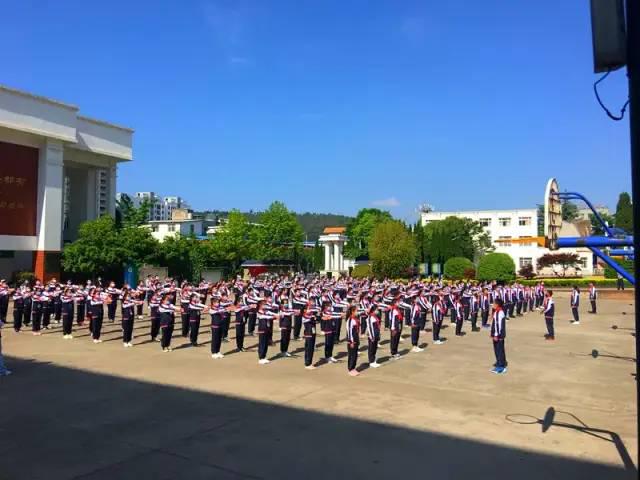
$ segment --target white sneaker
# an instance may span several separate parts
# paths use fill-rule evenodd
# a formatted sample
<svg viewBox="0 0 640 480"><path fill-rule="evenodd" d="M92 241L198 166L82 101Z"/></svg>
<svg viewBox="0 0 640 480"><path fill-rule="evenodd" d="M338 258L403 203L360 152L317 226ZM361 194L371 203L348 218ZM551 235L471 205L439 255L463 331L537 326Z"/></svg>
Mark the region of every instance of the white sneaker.
<svg viewBox="0 0 640 480"><path fill-rule="evenodd" d="M73 339L74 338L72 334L69 334L68 337L68 339Z"/></svg>
<svg viewBox="0 0 640 480"><path fill-rule="evenodd" d="M214 354L211 354L211 356L213 359L217 359L218 357L216 353L212 353Z"/></svg>
<svg viewBox="0 0 640 480"><path fill-rule="evenodd" d="M436 345L440 345L444 343L442 340L437 340L433 343Z"/></svg>
<svg viewBox="0 0 640 480"><path fill-rule="evenodd" d="M327 360L331 363L338 363L338 360L333 357L331 357Z"/></svg>
<svg viewBox="0 0 640 480"><path fill-rule="evenodd" d="M402 343L405 341L404 338L400 337L399 342Z"/></svg>
<svg viewBox="0 0 640 480"><path fill-rule="evenodd" d="M284 357L285 357L289 358L293 356L288 352L284 352Z"/></svg>
<svg viewBox="0 0 640 480"><path fill-rule="evenodd" d="M218 358L220 359L224 358L224 354L220 352L219 354L218 352Z"/></svg>
<svg viewBox="0 0 640 480"><path fill-rule="evenodd" d="M126 343L123 343L123 347L126 348L129 346L128 343L124 342Z"/></svg>
<svg viewBox="0 0 640 480"><path fill-rule="evenodd" d="M418 353L423 351L423 349L416 346L414 346L411 351L415 353Z"/></svg>
<svg viewBox="0 0 640 480"><path fill-rule="evenodd" d="M310 366L305 366L305 369L310 370L314 370L317 368L313 365L308 365Z"/></svg>
<svg viewBox="0 0 640 480"><path fill-rule="evenodd" d="M379 368L381 365L376 362L372 362L374 363L370 363L369 366L372 368Z"/></svg>
<svg viewBox="0 0 640 480"><path fill-rule="evenodd" d="M580 321L575 321L571 322L573 325L579 325L580 323Z"/></svg>

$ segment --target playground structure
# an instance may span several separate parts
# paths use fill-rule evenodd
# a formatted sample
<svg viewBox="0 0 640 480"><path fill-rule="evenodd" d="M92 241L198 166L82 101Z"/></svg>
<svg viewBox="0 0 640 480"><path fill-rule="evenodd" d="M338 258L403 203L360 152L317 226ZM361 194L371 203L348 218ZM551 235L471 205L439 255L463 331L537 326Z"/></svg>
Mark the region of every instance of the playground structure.
<svg viewBox="0 0 640 480"><path fill-rule="evenodd" d="M545 191L544 214L544 246L551 250L556 250L564 248L572 248L585 247L633 285L635 285L635 277L627 272L612 256L634 259L634 237L621 229L610 227L604 220L588 199L582 194L575 192L560 192L556 178L550 178L547 183ZM566 237L559 237L559 232L562 225L562 201L578 200L584 202L594 215L604 232L604 236Z"/></svg>

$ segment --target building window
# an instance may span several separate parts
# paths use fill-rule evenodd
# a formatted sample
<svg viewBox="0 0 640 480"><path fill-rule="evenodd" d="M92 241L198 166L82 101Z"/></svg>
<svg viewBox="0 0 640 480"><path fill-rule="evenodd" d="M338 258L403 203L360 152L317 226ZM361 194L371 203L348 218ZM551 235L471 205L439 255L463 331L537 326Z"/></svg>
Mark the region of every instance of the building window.
<svg viewBox="0 0 640 480"><path fill-rule="evenodd" d="M505 227L509 227L511 224L511 218L507 217L501 217L500 219L499 217L499 222L500 226Z"/></svg>
<svg viewBox="0 0 640 480"><path fill-rule="evenodd" d="M500 246L511 246L511 242L509 241L501 241L497 243ZM511 236L501 236L500 235L499 240L511 240Z"/></svg>
<svg viewBox="0 0 640 480"><path fill-rule="evenodd" d="M530 257L523 257L519 258L519 267L522 268L528 265L532 265L532 258Z"/></svg>
<svg viewBox="0 0 640 480"><path fill-rule="evenodd" d="M477 221L484 227L489 227L491 224L491 218L481 218Z"/></svg>
<svg viewBox="0 0 640 480"><path fill-rule="evenodd" d="M190 230L190 234L194 234L195 232L195 225L192 224L189 226Z"/></svg>
<svg viewBox="0 0 640 480"><path fill-rule="evenodd" d="M583 257L580 257L579 262L580 266L582 269L586 269L587 267L587 258Z"/></svg>
<svg viewBox="0 0 640 480"><path fill-rule="evenodd" d="M532 219L531 217L519 217L519 226L527 226L531 225Z"/></svg>
<svg viewBox="0 0 640 480"><path fill-rule="evenodd" d="M524 243L520 243L520 246L526 247L528 246L532 246L532 243L528 242ZM533 238L530 236L521 236L518 238L522 239Z"/></svg>
<svg viewBox="0 0 640 480"><path fill-rule="evenodd" d="M171 232L175 232L176 230L176 225L174 224L169 224L168 227L168 231Z"/></svg>

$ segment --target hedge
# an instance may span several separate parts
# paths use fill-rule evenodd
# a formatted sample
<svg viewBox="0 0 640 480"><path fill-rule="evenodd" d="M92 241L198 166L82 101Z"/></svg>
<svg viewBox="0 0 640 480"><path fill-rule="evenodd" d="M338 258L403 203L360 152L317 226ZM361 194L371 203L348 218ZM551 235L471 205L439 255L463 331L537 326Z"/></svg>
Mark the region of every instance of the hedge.
<svg viewBox="0 0 640 480"><path fill-rule="evenodd" d="M588 287L591 282L597 287L609 288L607 287L616 288L617 286L617 280L605 279L596 279L570 278L545 279L519 280L519 283L526 286L534 286L543 280L545 287L572 287L576 285L579 287ZM625 287L628 288L633 287L625 279Z"/></svg>
<svg viewBox="0 0 640 480"><path fill-rule="evenodd" d="M444 265L444 276L449 279L458 280L465 278L465 271L469 270L473 270L474 266L472 262L468 259L464 257L453 257L448 259Z"/></svg>
<svg viewBox="0 0 640 480"><path fill-rule="evenodd" d="M479 280L491 281L495 280L500 281L513 281L515 278L515 264L513 260L508 254L502 253L489 253L481 258L478 266L476 278Z"/></svg>

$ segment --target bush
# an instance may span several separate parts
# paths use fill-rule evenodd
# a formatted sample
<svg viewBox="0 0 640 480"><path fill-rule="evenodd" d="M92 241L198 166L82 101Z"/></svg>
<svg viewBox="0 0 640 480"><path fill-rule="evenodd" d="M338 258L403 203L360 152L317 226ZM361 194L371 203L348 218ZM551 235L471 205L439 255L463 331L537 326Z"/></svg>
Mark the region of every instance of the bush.
<svg viewBox="0 0 640 480"><path fill-rule="evenodd" d="M445 278L449 279L458 280L465 278L465 271L470 269L473 270L473 263L469 259L462 257L452 257L447 260L444 265L444 274Z"/></svg>
<svg viewBox="0 0 640 480"><path fill-rule="evenodd" d="M582 288L588 287L591 282L597 287L608 288L615 288L617 285L617 280L605 279L572 278L556 278L548 279L521 280L520 283L526 286L534 286L543 280L545 287L572 287L576 285ZM630 288L630 284L625 280L625 286Z"/></svg>
<svg viewBox="0 0 640 480"><path fill-rule="evenodd" d="M362 264L360 265L356 265L353 269L350 275L354 278L367 278L372 276L371 264Z"/></svg>
<svg viewBox="0 0 640 480"><path fill-rule="evenodd" d="M489 253L481 258L477 270L477 279L483 281L493 281L493 280L506 282L515 280L515 265L512 259L508 254L502 253Z"/></svg>
<svg viewBox="0 0 640 480"><path fill-rule="evenodd" d="M15 271L12 275L11 283L15 286L20 285L26 281L28 281L32 287L35 283L36 279L35 273L30 271Z"/></svg>
<svg viewBox="0 0 640 480"><path fill-rule="evenodd" d="M625 260L621 261L617 261L623 268L625 270L633 275L634 273L634 264L632 260ZM608 279L617 279L617 272L612 268L607 265L605 268L604 276Z"/></svg>

